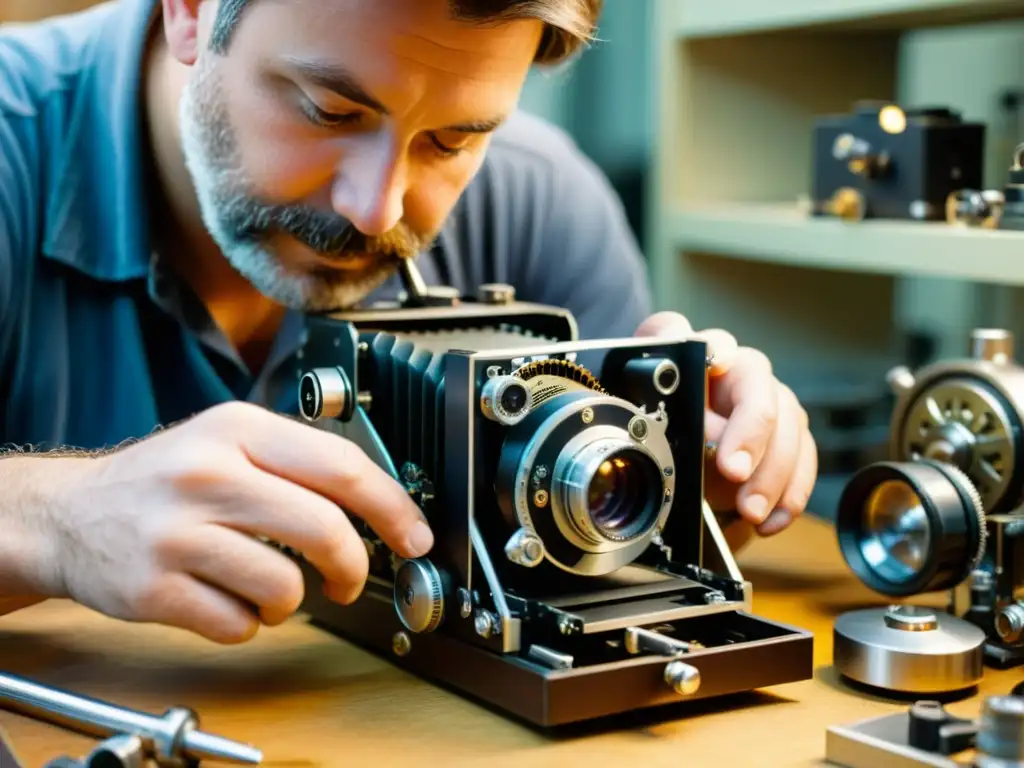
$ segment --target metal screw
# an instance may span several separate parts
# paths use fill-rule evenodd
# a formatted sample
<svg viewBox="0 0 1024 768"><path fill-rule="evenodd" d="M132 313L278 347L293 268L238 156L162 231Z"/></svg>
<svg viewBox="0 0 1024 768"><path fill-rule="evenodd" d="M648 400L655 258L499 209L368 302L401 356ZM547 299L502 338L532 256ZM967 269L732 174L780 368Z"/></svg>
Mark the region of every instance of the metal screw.
<svg viewBox="0 0 1024 768"><path fill-rule="evenodd" d="M494 631L495 625L494 618L488 611L477 611L474 621L474 627L477 634L486 639L491 637Z"/></svg>
<svg viewBox="0 0 1024 768"><path fill-rule="evenodd" d="M592 408L588 407L581 412L581 417L582 421L586 424L590 424L594 418L594 413Z"/></svg>
<svg viewBox="0 0 1024 768"><path fill-rule="evenodd" d="M635 416L630 422L628 426L628 431L632 438L638 441L644 441L649 434L649 426L647 420L642 416Z"/></svg>
<svg viewBox="0 0 1024 768"><path fill-rule="evenodd" d="M538 489L534 495L534 502L537 507L545 507L547 504L549 499L549 495L547 491L543 489Z"/></svg>
<svg viewBox="0 0 1024 768"><path fill-rule="evenodd" d="M557 624L560 634L567 635L571 634L573 629L571 619L567 616L563 616L558 619Z"/></svg>
<svg viewBox="0 0 1024 768"><path fill-rule="evenodd" d="M395 654L401 657L407 655L411 650L411 640L405 631L394 634L392 641L392 649Z"/></svg>

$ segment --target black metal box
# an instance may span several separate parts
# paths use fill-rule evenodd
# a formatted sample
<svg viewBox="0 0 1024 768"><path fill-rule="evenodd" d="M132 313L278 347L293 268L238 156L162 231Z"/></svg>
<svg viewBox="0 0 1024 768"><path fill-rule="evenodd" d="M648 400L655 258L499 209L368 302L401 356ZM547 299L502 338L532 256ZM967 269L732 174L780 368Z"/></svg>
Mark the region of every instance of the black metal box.
<svg viewBox="0 0 1024 768"><path fill-rule="evenodd" d="M965 122L959 113L947 108L904 109L894 104L879 102L859 102L850 114L826 116L816 122L813 132L812 214L819 216L834 216L848 220L879 219L941 221L945 219L946 200L952 192L966 188L982 188L986 126L980 123Z"/></svg>

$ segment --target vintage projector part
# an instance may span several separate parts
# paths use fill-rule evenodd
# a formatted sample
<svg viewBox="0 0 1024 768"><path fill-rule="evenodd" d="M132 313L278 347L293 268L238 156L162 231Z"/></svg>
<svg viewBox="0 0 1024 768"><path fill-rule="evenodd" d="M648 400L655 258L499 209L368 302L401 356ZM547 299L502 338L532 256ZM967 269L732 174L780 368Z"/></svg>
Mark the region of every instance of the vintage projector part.
<svg viewBox="0 0 1024 768"><path fill-rule="evenodd" d="M411 261L402 268L409 288L405 302L308 317L296 407L311 424L350 439L407 489L430 523L437 542L430 554L412 561L396 557L366 524L352 517L370 552L370 578L359 600L345 607L325 599L320 575L294 551L308 583L303 610L317 626L389 657L399 666L537 725L550 726L810 678L813 674L811 633L760 618L752 612L751 585L742 578L716 516L703 499L708 346L699 340L655 338L579 341L575 320L566 310L516 301L512 288L492 285L445 307L418 299L428 292Z"/></svg>
<svg viewBox="0 0 1024 768"><path fill-rule="evenodd" d="M967 358L940 361L913 373L901 366L887 376L896 399L890 427L890 460L865 466L849 480L841 496L836 522L839 546L849 566L862 582L884 596L899 597L949 590L951 612L981 628L988 637L984 650L986 662L1004 667L1024 661L1024 478L1021 415L1024 404L1024 369L1015 362L1013 335L1004 329L976 329L971 334Z"/></svg>
<svg viewBox="0 0 1024 768"><path fill-rule="evenodd" d="M861 581L876 591L892 597L903 597L956 587L979 565L984 552L986 523L980 498L967 477L957 468L924 458L916 463L879 462L861 469L848 482L840 498L836 523L842 552L847 563Z"/></svg>
<svg viewBox="0 0 1024 768"><path fill-rule="evenodd" d="M952 716L939 701L927 700L917 701L905 712L867 719L847 726L828 727L826 738L826 757L828 764L848 768L910 768L915 765L934 768L1024 768L1024 699L1016 694L991 696L984 700L980 717L974 720Z"/></svg>
<svg viewBox="0 0 1024 768"><path fill-rule="evenodd" d="M1008 174L1007 182L1002 190L981 190L970 188L955 190L947 200L946 219L949 223L990 229L1013 230L1024 230L1024 143L1015 148Z"/></svg>
<svg viewBox="0 0 1024 768"><path fill-rule="evenodd" d="M82 764L86 766L141 766L151 761L164 768L179 768L183 765L197 765L202 759L238 764L258 764L262 762L262 753L253 747L200 731L198 714L186 708L176 707L169 710L161 717L115 706L101 701L42 685L15 675L0 673L0 707L80 733L105 739ZM77 765L76 761L58 757L60 765Z"/></svg>
<svg viewBox="0 0 1024 768"><path fill-rule="evenodd" d="M867 101L858 103L850 114L819 118L813 130L813 174L811 194L811 212L817 216L839 217L846 220L885 219L931 221L944 220L949 196L958 190L980 187L984 165L985 125L965 122L959 113L946 108L904 109L895 104Z"/></svg>
<svg viewBox="0 0 1024 768"><path fill-rule="evenodd" d="M868 609L849 612L839 617L834 624L834 664L839 674L858 683L885 690L911 693L934 694L963 690L975 686L982 677L984 632L974 625L943 612L912 605L900 605L882 609Z"/></svg>

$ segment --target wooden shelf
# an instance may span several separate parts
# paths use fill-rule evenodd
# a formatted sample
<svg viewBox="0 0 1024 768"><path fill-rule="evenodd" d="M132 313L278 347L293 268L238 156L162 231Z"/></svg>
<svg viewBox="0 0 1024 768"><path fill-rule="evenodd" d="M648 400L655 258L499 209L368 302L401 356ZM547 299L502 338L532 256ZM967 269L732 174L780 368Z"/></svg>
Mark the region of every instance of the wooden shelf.
<svg viewBox="0 0 1024 768"><path fill-rule="evenodd" d="M673 27L677 37L689 39L732 36L768 32L817 28L856 29L890 29L897 30L1020 17L1024 17L1024 4L1016 0L672 0Z"/></svg>
<svg viewBox="0 0 1024 768"><path fill-rule="evenodd" d="M688 206L676 210L669 219L669 237L675 250L810 268L891 275L946 277L1000 285L1024 285L1024 233L963 228L942 223L924 223L889 221L845 222L833 219L811 218L796 206L749 204L721 204L706 207Z"/></svg>

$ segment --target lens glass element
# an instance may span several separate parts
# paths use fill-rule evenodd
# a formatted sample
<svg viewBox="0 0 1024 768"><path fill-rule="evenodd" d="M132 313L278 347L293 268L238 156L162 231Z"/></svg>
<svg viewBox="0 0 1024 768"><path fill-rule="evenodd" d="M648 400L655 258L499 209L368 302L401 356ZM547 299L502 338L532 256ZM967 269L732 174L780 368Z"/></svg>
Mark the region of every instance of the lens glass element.
<svg viewBox="0 0 1024 768"><path fill-rule="evenodd" d="M517 414L527 405L528 394L525 386L513 383L503 389L500 400L502 408L509 414Z"/></svg>
<svg viewBox="0 0 1024 768"><path fill-rule="evenodd" d="M865 504L860 549L867 564L882 578L889 582L902 583L910 580L919 574L928 561L932 546L932 530L921 500L908 484L897 480L889 480L878 486L872 493Z"/></svg>
<svg viewBox="0 0 1024 768"><path fill-rule="evenodd" d="M645 523L652 508L652 495L659 492L662 486L651 459L638 451L626 450L609 457L600 464L590 480L587 496L588 512L593 525L604 535L616 538L634 535L633 530L638 522Z"/></svg>

